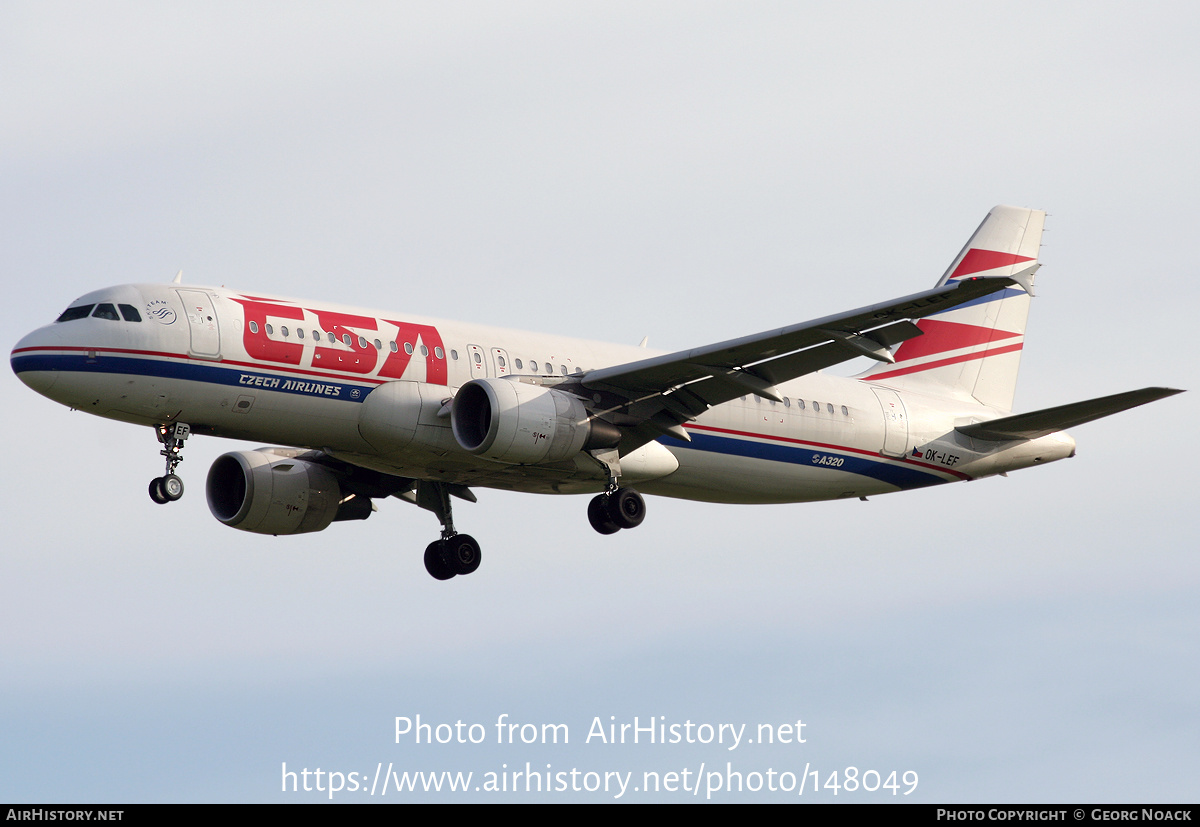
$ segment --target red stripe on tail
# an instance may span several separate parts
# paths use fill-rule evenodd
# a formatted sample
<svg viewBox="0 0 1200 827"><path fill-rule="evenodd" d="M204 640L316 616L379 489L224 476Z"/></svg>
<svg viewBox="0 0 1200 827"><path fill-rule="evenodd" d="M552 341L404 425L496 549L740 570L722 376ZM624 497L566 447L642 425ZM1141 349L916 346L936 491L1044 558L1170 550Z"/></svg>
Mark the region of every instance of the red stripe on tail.
<svg viewBox="0 0 1200 827"><path fill-rule="evenodd" d="M1035 260L1030 257L1013 254L981 249L970 249L949 278L958 278L966 275Z"/></svg>
<svg viewBox="0 0 1200 827"><path fill-rule="evenodd" d="M988 343L1017 336L1022 334L997 329L946 321L940 321L927 318L919 321L917 325L924 335L905 341L897 351L895 355L897 363L926 356Z"/></svg>

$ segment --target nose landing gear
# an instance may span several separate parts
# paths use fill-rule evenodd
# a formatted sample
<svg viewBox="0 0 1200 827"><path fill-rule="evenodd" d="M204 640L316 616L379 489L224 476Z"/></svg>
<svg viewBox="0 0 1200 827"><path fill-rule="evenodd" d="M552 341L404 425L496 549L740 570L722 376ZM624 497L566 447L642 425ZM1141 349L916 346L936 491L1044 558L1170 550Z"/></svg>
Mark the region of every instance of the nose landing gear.
<svg viewBox="0 0 1200 827"><path fill-rule="evenodd" d="M184 489L182 480L174 474L169 474L162 477L153 479L149 486L149 495L154 502L160 504L176 501L182 497Z"/></svg>
<svg viewBox="0 0 1200 827"><path fill-rule="evenodd" d="M171 425L161 425L156 428L157 437L164 446L160 453L165 459L165 475L151 481L149 485L149 494L154 503L165 504L180 499L184 492L183 480L174 473L176 468L183 460L181 452L185 442L190 435L190 425L178 422Z"/></svg>

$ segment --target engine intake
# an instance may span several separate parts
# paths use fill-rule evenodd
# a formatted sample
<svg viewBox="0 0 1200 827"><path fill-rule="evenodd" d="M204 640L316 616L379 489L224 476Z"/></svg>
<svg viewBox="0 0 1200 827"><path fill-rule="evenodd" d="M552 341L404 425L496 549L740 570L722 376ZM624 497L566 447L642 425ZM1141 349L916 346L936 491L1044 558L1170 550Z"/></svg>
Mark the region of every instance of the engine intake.
<svg viewBox="0 0 1200 827"><path fill-rule="evenodd" d="M324 530L337 516L341 506L342 492L335 475L322 465L293 457L260 450L225 453L212 464L206 482L206 493L210 510L217 519L228 526L251 532L276 535L298 534Z"/></svg>
<svg viewBox="0 0 1200 827"><path fill-rule="evenodd" d="M613 426L603 421L590 421L584 403L576 396L549 388L508 379L475 379L462 386L454 398L451 411L453 433L460 447L469 452L495 461L512 464L538 464L568 459L586 448L612 447L620 440L620 432Z"/></svg>

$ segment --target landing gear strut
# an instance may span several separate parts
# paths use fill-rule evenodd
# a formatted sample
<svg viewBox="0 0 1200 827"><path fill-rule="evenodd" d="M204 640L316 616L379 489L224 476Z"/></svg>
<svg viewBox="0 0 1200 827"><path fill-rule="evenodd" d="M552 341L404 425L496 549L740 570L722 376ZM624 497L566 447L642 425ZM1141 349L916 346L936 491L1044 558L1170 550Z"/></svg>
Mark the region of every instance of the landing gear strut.
<svg viewBox="0 0 1200 827"><path fill-rule="evenodd" d="M449 499L452 488L448 483L418 482L416 493L416 505L434 512L443 526L440 539L430 544L425 550L424 561L428 573L437 580L447 580L457 575L471 574L479 567L481 560L481 550L476 540L469 535L457 533L453 526L451 503ZM473 495L463 486L462 492L454 491L460 496L473 500Z"/></svg>
<svg viewBox="0 0 1200 827"><path fill-rule="evenodd" d="M176 466L184 460L181 453L185 442L190 435L190 425L178 421L172 425L159 425L156 429L158 439L164 446L160 453L165 459L165 475L151 481L149 485L149 495L155 503L164 504L180 499L184 492L183 482L175 473Z"/></svg>

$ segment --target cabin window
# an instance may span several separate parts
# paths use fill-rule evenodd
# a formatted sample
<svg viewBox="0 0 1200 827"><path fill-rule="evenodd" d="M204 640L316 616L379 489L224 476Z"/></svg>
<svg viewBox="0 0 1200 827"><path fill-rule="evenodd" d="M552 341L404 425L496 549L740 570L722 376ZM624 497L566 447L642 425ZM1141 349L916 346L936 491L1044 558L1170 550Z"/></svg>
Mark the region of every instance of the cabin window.
<svg viewBox="0 0 1200 827"><path fill-rule="evenodd" d="M366 338L360 335L358 339L359 347L361 349L366 349L368 345Z"/></svg>
<svg viewBox="0 0 1200 827"><path fill-rule="evenodd" d="M312 330L312 337L315 342L319 342L321 338L320 330Z"/></svg>
<svg viewBox="0 0 1200 827"><path fill-rule="evenodd" d="M790 398L784 397L783 401L785 407L789 408L791 407L791 403Z"/></svg>
<svg viewBox="0 0 1200 827"><path fill-rule="evenodd" d="M327 335L327 339L330 344L337 344L337 339L335 335L332 331L328 331L326 335Z"/></svg>
<svg viewBox="0 0 1200 827"><path fill-rule="evenodd" d="M399 351L398 345L396 341L390 341L389 344L390 351L394 353Z"/></svg>
<svg viewBox="0 0 1200 827"><path fill-rule="evenodd" d="M274 331L272 325L268 323L265 326L265 331L268 336L273 335Z"/></svg>
<svg viewBox="0 0 1200 827"><path fill-rule="evenodd" d="M477 352L473 353L473 358L474 362L478 365L482 363L481 355Z"/></svg>
<svg viewBox="0 0 1200 827"><path fill-rule="evenodd" d="M289 337L289 329L285 326L281 326L281 335L285 338Z"/></svg>
<svg viewBox="0 0 1200 827"><path fill-rule="evenodd" d="M530 370L535 373L538 372L538 363L532 359L530 362Z"/></svg>
<svg viewBox="0 0 1200 827"><path fill-rule="evenodd" d="M813 401L813 406L814 412L819 413L821 409L820 403L817 401Z"/></svg>
<svg viewBox="0 0 1200 827"><path fill-rule="evenodd" d="M382 350L382 343L380 339L375 339L373 344L377 351Z"/></svg>
<svg viewBox="0 0 1200 827"><path fill-rule="evenodd" d="M497 361L499 368L504 368L506 365L506 361L503 356L497 355Z"/></svg>
<svg viewBox="0 0 1200 827"><path fill-rule="evenodd" d="M407 355L412 355L414 351L411 343L406 342L404 345L404 349Z"/></svg>
<svg viewBox="0 0 1200 827"><path fill-rule="evenodd" d="M560 366L561 373L564 377L568 375L568 369L566 365L561 365L563 366Z"/></svg>
<svg viewBox="0 0 1200 827"><path fill-rule="evenodd" d="M831 402L826 404L827 413L832 414L834 413L834 407Z"/></svg>
<svg viewBox="0 0 1200 827"><path fill-rule="evenodd" d="M841 405L841 411L843 415L844 416L848 416L849 412L847 406L843 405L842 407Z"/></svg>
<svg viewBox="0 0 1200 827"><path fill-rule="evenodd" d="M523 370L523 363L520 358L516 358L514 361L515 368L518 370Z"/></svg>
<svg viewBox="0 0 1200 827"><path fill-rule="evenodd" d="M435 355L437 359L442 360L444 359L444 350L440 347L435 347Z"/></svg>
<svg viewBox="0 0 1200 827"><path fill-rule="evenodd" d="M102 303L97 305L92 315L95 318L101 318L109 320L121 321L114 305L110 303Z"/></svg>
<svg viewBox="0 0 1200 827"><path fill-rule="evenodd" d="M797 402L798 408L801 410L806 410L806 404L803 399L798 399Z"/></svg>
<svg viewBox="0 0 1200 827"><path fill-rule="evenodd" d="M428 347L424 345L420 345L420 354L424 357L428 357L429 354Z"/></svg>
<svg viewBox="0 0 1200 827"><path fill-rule="evenodd" d="M297 337L302 340L305 338L305 334L302 328L298 328L296 332L297 333Z"/></svg>
<svg viewBox="0 0 1200 827"><path fill-rule="evenodd" d="M257 322L251 321L249 324L249 328L252 334L257 334L259 330Z"/></svg>
<svg viewBox="0 0 1200 827"><path fill-rule="evenodd" d="M457 361L459 357L457 350L451 348L450 354L452 360Z"/></svg>
<svg viewBox="0 0 1200 827"><path fill-rule="evenodd" d="M141 322L142 320L139 312L134 306L127 304L120 304L118 306L124 319L129 322Z"/></svg>

